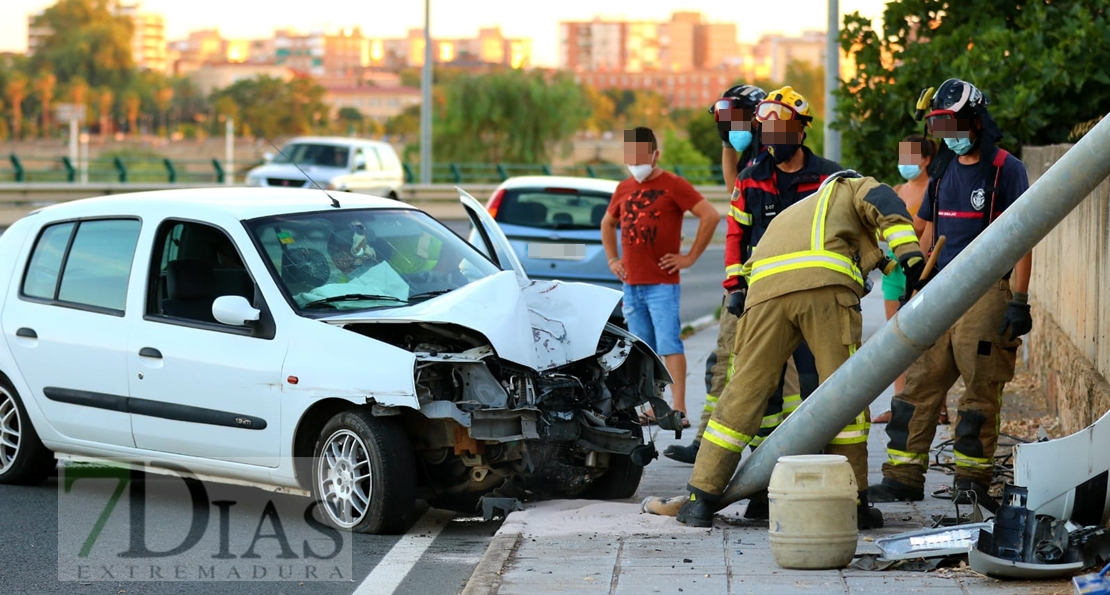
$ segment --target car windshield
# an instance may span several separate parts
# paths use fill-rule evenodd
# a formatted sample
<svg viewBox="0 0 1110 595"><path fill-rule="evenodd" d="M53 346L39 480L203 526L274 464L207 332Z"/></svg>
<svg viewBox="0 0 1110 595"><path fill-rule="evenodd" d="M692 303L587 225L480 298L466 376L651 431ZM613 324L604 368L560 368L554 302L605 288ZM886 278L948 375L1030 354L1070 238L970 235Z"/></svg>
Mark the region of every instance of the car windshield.
<svg viewBox="0 0 1110 595"><path fill-rule="evenodd" d="M499 223L549 229L599 229L603 217L610 202L611 194L568 188L537 188L533 189L511 189L506 191L496 215L496 219Z"/></svg>
<svg viewBox="0 0 1110 595"><path fill-rule="evenodd" d="M468 243L430 216L420 211L393 209L345 209L261 218L247 222L247 227L279 283L299 310L317 312L402 307L438 296L500 271L495 265Z"/></svg>
<svg viewBox="0 0 1110 595"><path fill-rule="evenodd" d="M325 144L293 143L283 147L279 154L275 156L273 163L283 164L291 162L300 165L347 168L348 164L349 152L348 147Z"/></svg>

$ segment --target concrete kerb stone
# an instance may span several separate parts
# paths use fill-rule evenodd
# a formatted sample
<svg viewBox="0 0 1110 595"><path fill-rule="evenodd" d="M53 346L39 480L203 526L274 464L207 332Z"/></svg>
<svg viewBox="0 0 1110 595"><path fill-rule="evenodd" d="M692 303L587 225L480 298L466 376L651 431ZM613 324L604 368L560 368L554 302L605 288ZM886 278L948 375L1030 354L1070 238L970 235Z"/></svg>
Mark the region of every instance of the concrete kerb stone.
<svg viewBox="0 0 1110 595"><path fill-rule="evenodd" d="M505 525L496 533L460 595L483 595L497 593L500 587L504 569L519 547L522 536L519 525L516 530L504 531Z"/></svg>

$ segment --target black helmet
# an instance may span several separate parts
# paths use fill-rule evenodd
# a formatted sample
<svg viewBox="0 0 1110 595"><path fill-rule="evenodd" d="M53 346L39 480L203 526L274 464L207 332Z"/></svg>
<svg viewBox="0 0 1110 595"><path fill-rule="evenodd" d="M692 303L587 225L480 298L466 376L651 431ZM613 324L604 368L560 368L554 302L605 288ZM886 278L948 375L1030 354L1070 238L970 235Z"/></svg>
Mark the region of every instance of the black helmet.
<svg viewBox="0 0 1110 595"><path fill-rule="evenodd" d="M931 111L929 116L946 113L958 118L969 118L980 115L980 112L990 104L988 97L972 84L959 79L952 78L943 82L934 94L930 105Z"/></svg>
<svg viewBox="0 0 1110 595"><path fill-rule="evenodd" d="M742 109L753 110L761 101L767 97L767 93L761 88L751 85L742 84L733 86L724 92L719 100L709 107L708 113L715 114L718 107L726 107L723 101L728 100L727 107L735 109Z"/></svg>

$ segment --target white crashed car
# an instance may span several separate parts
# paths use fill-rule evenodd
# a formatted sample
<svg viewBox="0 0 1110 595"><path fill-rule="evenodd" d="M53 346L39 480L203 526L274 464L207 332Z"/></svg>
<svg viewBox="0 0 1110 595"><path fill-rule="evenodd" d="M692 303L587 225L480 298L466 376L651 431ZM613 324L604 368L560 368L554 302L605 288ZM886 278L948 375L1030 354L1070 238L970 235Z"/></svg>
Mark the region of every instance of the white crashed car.
<svg viewBox="0 0 1110 595"><path fill-rule="evenodd" d="M382 198L316 190L227 188L174 190L81 200L40 209L18 221L0 236L0 277L7 284L0 305L0 484L44 481L59 460L119 460L158 472L159 465L185 468L193 476L315 497L332 525L362 532L403 532L411 523L417 498L439 507L475 512L482 497L533 499L558 497L631 498L654 451L637 424L637 406L650 401L658 414L669 410L659 396L670 379L658 357L639 340L606 321L621 294L595 285L529 280L493 220L472 196L459 194L482 238L478 249L417 208ZM663 427L678 428L674 411Z"/></svg>

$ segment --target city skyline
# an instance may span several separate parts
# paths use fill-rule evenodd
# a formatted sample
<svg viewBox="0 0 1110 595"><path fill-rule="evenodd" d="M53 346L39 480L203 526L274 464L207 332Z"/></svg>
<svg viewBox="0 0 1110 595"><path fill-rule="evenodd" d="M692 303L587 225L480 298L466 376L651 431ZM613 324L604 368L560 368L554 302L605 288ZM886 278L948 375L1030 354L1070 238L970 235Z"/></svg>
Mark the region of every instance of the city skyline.
<svg viewBox="0 0 1110 595"><path fill-rule="evenodd" d="M597 11L595 2L572 0L520 8L520 3L503 0L485 0L469 4L432 0L432 37L471 37L480 27L499 26L506 37L526 37L532 40L532 62L534 66L553 67L558 63L559 21L577 21L594 19L667 20L674 11L700 11L709 22L737 23L739 42L753 43L766 34L798 35L807 30L826 30L826 0L803 0L811 9L793 11L796 17L788 23L781 17L741 18L744 11L712 0L656 1L610 3L607 11ZM229 3L212 0L194 0L186 5L165 0L143 0L141 10L164 15L167 40L185 38L190 31L217 28L224 38L263 38L272 36L275 29L289 28L305 32L320 30L329 31L358 26L367 37L402 37L410 28L423 28L423 2L409 0L400 6L392 5L388 16L375 15L372 8L361 11L350 11L349 4L326 0L313 4L312 14L307 14L304 5L267 5L264 15L258 16L256 8L236 3L237 8L225 17L216 17ZM49 0L8 0L13 13L22 17L0 21L0 51L26 52L27 41L26 16L42 10L55 3ZM878 21L885 6L884 0L840 0L840 13L847 14L856 11ZM754 1L746 12L761 15ZM482 10L474 10L474 4L481 4ZM348 19L343 12L353 13Z"/></svg>

